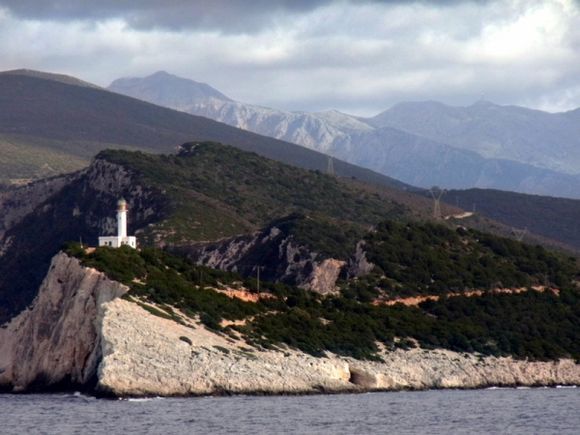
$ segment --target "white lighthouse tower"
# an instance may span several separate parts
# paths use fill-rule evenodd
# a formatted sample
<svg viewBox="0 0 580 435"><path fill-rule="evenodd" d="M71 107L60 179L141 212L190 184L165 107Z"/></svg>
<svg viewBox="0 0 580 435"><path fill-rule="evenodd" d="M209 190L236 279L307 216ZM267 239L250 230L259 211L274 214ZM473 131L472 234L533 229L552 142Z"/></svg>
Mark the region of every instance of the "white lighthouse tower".
<svg viewBox="0 0 580 435"><path fill-rule="evenodd" d="M99 246L106 246L116 248L126 245L136 249L136 237L132 236L127 236L127 202L123 199L118 200L117 217L117 236L103 236L99 237Z"/></svg>

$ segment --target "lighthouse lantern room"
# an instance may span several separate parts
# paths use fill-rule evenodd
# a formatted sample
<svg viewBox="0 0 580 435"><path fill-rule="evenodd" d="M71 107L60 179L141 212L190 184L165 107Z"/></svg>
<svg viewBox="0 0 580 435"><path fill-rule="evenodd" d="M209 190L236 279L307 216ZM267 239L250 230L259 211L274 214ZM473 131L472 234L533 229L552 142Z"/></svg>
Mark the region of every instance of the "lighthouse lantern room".
<svg viewBox="0 0 580 435"><path fill-rule="evenodd" d="M117 236L103 236L99 237L99 246L106 246L116 248L126 245L136 249L136 237L132 236L127 236L127 202L123 199L118 200L117 217Z"/></svg>

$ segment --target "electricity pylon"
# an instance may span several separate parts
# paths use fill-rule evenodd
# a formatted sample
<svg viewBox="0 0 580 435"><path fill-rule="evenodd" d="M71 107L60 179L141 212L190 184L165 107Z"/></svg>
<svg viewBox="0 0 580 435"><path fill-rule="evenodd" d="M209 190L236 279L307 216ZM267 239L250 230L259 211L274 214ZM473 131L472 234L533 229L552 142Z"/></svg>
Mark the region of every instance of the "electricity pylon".
<svg viewBox="0 0 580 435"><path fill-rule="evenodd" d="M445 189L441 189L437 186L433 186L429 191L433 199L434 203L433 212L433 216L435 220L442 220L441 205L440 206L442 196L446 193Z"/></svg>
<svg viewBox="0 0 580 435"><path fill-rule="evenodd" d="M522 242L528 231L527 228L521 229L513 228L512 226L512 233L517 241L520 242Z"/></svg>
<svg viewBox="0 0 580 435"><path fill-rule="evenodd" d="M334 176L335 174L334 166L333 161L333 157L329 156L328 155L327 170L327 175Z"/></svg>

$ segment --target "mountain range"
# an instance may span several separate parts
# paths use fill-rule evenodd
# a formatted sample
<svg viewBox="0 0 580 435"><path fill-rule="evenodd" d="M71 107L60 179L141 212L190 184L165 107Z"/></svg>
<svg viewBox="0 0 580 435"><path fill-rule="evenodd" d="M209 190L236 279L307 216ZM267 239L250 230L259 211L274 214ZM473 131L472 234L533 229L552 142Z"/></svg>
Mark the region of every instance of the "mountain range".
<svg viewBox="0 0 580 435"><path fill-rule="evenodd" d="M109 86L109 90L189 113L210 118L230 125L304 146L387 175L413 185L427 188L434 185L458 189L478 187L545 195L576 198L580 197L580 125L578 121L580 110L555 114L513 106L501 106L483 100L467 107L454 107L435 102L401 103L371 118L356 117L336 111L311 113L283 111L234 101L209 85L182 78L161 71L144 78L124 78L116 80Z"/></svg>
<svg viewBox="0 0 580 435"><path fill-rule="evenodd" d="M251 151L272 159L308 169L327 171L328 156L301 146L257 134L205 118L162 107L117 94L68 76L25 70L0 72L0 184L28 180L77 170L88 165L92 157L102 150L109 148L141 150L151 152L174 152L177 146L187 141L204 140L223 142L247 151ZM406 189L405 184L369 170L337 160L333 163L335 174L345 177L352 177L374 184L395 186Z"/></svg>

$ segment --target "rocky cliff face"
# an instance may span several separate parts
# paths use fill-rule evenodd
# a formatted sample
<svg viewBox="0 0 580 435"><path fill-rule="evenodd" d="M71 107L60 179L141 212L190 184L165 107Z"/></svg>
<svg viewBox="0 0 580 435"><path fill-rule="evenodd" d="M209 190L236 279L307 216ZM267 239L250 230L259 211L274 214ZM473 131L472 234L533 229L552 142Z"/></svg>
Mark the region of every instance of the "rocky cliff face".
<svg viewBox="0 0 580 435"><path fill-rule="evenodd" d="M86 386L93 382L97 366L101 358L101 335L97 328L96 320L101 314L103 303L114 299L126 292L128 288L107 278L95 270L82 267L77 260L60 253L53 259L47 275L31 308L27 309L0 330L0 386L17 391L26 391L53 387Z"/></svg>
<svg viewBox="0 0 580 435"><path fill-rule="evenodd" d="M135 303L119 298L128 289L93 269L82 267L77 260L60 253L54 259L32 307L23 312L0 330L0 388L10 391L24 391L71 386L90 387L101 393L120 396L213 394L228 393L306 393L438 388L476 388L490 386L580 384L580 365L570 360L551 362L531 362L464 354L443 350L412 349L380 352L384 362L361 361L329 354L326 358L317 358L291 349L263 350L248 347L245 341L214 333L193 320L182 324L150 314Z"/></svg>
<svg viewBox="0 0 580 435"><path fill-rule="evenodd" d="M323 294L335 293L338 289L336 283L339 277L358 277L368 274L375 266L366 259L363 240L358 243L351 256L347 261L326 256L296 241L293 235L288 233L274 225L266 229L252 234L212 243L195 245L185 249L190 259L199 264L218 269L237 272L245 276L256 276L258 266L263 280L273 282L281 282Z"/></svg>
<svg viewBox="0 0 580 435"><path fill-rule="evenodd" d="M336 282L347 262L330 258L326 258L294 240L292 235L287 234L277 227L273 226L265 230L256 232L252 235L238 237L219 242L194 246L187 250L188 256L196 263L221 270L238 272L246 276L255 276L259 266L262 279L266 281L279 282L297 286L323 294L331 293L336 291Z"/></svg>

